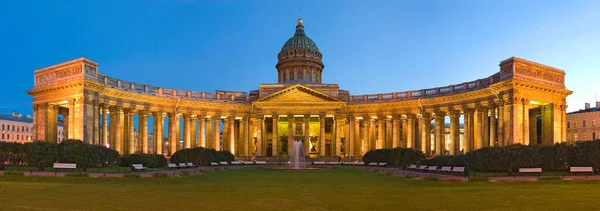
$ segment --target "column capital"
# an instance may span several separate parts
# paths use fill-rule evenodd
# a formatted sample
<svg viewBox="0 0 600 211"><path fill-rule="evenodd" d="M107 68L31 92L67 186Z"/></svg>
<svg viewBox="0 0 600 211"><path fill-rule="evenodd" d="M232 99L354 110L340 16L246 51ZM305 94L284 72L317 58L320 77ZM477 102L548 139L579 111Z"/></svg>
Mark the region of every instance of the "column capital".
<svg viewBox="0 0 600 211"><path fill-rule="evenodd" d="M143 116L148 116L150 113L150 111L145 109L141 110L138 110L138 115Z"/></svg>
<svg viewBox="0 0 600 211"><path fill-rule="evenodd" d="M325 118L326 116L326 112L320 112L319 115L320 118Z"/></svg>
<svg viewBox="0 0 600 211"><path fill-rule="evenodd" d="M123 107L115 105L114 106L110 106L109 109L111 112L119 112L123 110Z"/></svg>
<svg viewBox="0 0 600 211"><path fill-rule="evenodd" d="M406 114L406 118L408 119L412 119L416 118L417 115L415 114L409 113L411 114Z"/></svg>
<svg viewBox="0 0 600 211"><path fill-rule="evenodd" d="M474 112L475 109L471 107L465 106L464 106L460 109L465 113L470 113Z"/></svg>
<svg viewBox="0 0 600 211"><path fill-rule="evenodd" d="M448 114L449 114L450 117L460 117L461 113L461 111L459 110L449 110Z"/></svg>
<svg viewBox="0 0 600 211"><path fill-rule="evenodd" d="M434 113L436 117L442 117L446 116L448 112L437 109L433 111L435 112Z"/></svg>
<svg viewBox="0 0 600 211"><path fill-rule="evenodd" d="M475 108L476 111L481 112L487 112L488 108L487 106L479 104L477 104Z"/></svg>
<svg viewBox="0 0 600 211"><path fill-rule="evenodd" d="M182 115L185 120L191 119L192 118L192 114L187 113Z"/></svg>
<svg viewBox="0 0 600 211"><path fill-rule="evenodd" d="M310 115L311 114L308 113L304 114L304 118L305 120L309 120L310 119Z"/></svg>
<svg viewBox="0 0 600 211"><path fill-rule="evenodd" d="M431 113L427 112L423 112L422 114L421 112L420 118L422 119L426 119L426 120L431 118Z"/></svg>
<svg viewBox="0 0 600 211"><path fill-rule="evenodd" d="M285 116L287 116L287 118L293 118L294 115L291 113L289 113Z"/></svg>
<svg viewBox="0 0 600 211"><path fill-rule="evenodd" d="M227 117L227 121L235 121L236 116L235 115L231 115Z"/></svg>

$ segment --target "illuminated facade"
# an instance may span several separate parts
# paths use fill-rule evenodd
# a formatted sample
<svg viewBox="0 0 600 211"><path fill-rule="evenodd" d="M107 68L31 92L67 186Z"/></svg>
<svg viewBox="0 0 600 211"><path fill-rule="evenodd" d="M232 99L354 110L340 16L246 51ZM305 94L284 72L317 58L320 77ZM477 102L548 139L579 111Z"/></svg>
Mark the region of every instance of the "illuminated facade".
<svg viewBox="0 0 600 211"><path fill-rule="evenodd" d="M600 122L600 102L596 102L596 107L591 107L590 103L586 103L584 109L573 112L567 114L567 142L572 143L579 141L587 141L596 140L600 139L600 125L596 124Z"/></svg>
<svg viewBox="0 0 600 211"><path fill-rule="evenodd" d="M16 112L11 113L13 114L0 114L0 126L1 124L0 133L0 142L13 142L24 143L33 141L33 118L29 115L22 115ZM61 142L63 139L63 133L62 123L59 121L57 124L57 142Z"/></svg>
<svg viewBox="0 0 600 211"><path fill-rule="evenodd" d="M303 141L305 153L312 157L345 156L361 156L369 150L385 148L406 147L418 149L430 155L463 153L483 147L533 143L539 140L546 144L566 141L566 98L571 92L564 87L565 71L515 57L500 62L499 71L486 78L448 86L400 92L360 95L352 95L335 84L323 84L322 73L324 67L321 54L316 44L305 35L303 23L299 19L294 36L287 41L277 56L277 84L263 84L249 93L224 91L209 93L150 86L111 78L99 72L97 63L85 58L77 59L35 71L34 88L27 92L34 97L34 136L36 140L56 141L56 117L59 111L65 111L65 133L68 138L81 139L88 143L105 145L124 153L147 153L170 154L179 149L199 146L231 151L237 156L287 156L293 140ZM136 142L134 132L136 126L142 140L148 140L149 124L153 125L154 140ZM151 146L164 146L163 139L166 135L169 145L165 151L163 147L147 148ZM449 136L445 135L445 124L449 123ZM537 131L537 124L541 124L541 131ZM465 122L461 133L460 122ZM535 121L539 115L542 121ZM459 137L464 131L464 139Z"/></svg>

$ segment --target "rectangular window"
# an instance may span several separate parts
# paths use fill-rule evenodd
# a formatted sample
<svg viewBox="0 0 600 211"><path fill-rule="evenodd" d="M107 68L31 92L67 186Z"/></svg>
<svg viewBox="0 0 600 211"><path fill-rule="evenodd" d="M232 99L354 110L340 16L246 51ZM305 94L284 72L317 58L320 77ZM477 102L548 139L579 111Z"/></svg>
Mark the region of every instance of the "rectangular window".
<svg viewBox="0 0 600 211"><path fill-rule="evenodd" d="M594 120L592 120L592 126L595 127L596 125L596 121Z"/></svg>
<svg viewBox="0 0 600 211"><path fill-rule="evenodd" d="M575 121L574 124L574 128L577 128L577 125Z"/></svg>
<svg viewBox="0 0 600 211"><path fill-rule="evenodd" d="M570 122L567 122L567 128L570 128Z"/></svg>
<svg viewBox="0 0 600 211"><path fill-rule="evenodd" d="M12 127L12 131L15 131L15 128L13 124Z"/></svg>
<svg viewBox="0 0 600 211"><path fill-rule="evenodd" d="M583 120L583 122L582 127L586 127L586 120Z"/></svg>
<svg viewBox="0 0 600 211"><path fill-rule="evenodd" d="M16 138L16 140L19 140L19 135L17 135Z"/></svg>
<svg viewBox="0 0 600 211"><path fill-rule="evenodd" d="M3 133L1 137L2 137L3 140L5 137L5 135Z"/></svg>
<svg viewBox="0 0 600 211"><path fill-rule="evenodd" d="M272 132L273 130L273 125L271 124L267 124L267 129L266 127L267 132Z"/></svg>
<svg viewBox="0 0 600 211"><path fill-rule="evenodd" d="M592 140L596 140L596 134L594 131L592 134Z"/></svg>

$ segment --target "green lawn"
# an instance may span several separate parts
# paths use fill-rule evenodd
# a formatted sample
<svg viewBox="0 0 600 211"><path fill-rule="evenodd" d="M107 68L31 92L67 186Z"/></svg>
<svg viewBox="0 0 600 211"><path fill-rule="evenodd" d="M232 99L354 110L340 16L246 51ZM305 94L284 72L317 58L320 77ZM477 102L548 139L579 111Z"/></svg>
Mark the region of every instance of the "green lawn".
<svg viewBox="0 0 600 211"><path fill-rule="evenodd" d="M176 178L155 178L133 179L36 177L16 176L0 176L0 210L241 210L245 211L254 210L576 210L597 210L600 193L600 181L548 181L526 182L483 182L479 183L459 182L433 182L385 175L360 169L344 169L298 172L270 171L252 168L245 168L213 172Z"/></svg>

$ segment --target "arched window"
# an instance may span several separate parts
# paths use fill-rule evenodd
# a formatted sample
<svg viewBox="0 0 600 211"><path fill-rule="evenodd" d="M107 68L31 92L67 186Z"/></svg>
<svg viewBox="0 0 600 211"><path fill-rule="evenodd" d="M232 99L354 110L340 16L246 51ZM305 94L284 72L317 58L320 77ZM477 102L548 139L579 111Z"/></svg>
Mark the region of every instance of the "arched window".
<svg viewBox="0 0 600 211"><path fill-rule="evenodd" d="M301 80L302 78L302 73L303 72L299 71L297 73L298 78L297 76L297 80Z"/></svg>
<svg viewBox="0 0 600 211"><path fill-rule="evenodd" d="M313 72L313 77L312 78L313 82L316 82L316 74L317 73Z"/></svg>
<svg viewBox="0 0 600 211"><path fill-rule="evenodd" d="M294 80L294 76L293 72L290 72L290 77L289 75L290 79L289 77L290 82L292 80Z"/></svg>

